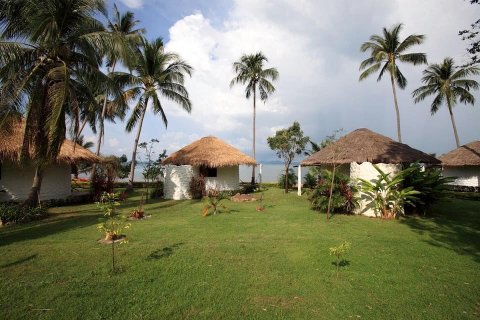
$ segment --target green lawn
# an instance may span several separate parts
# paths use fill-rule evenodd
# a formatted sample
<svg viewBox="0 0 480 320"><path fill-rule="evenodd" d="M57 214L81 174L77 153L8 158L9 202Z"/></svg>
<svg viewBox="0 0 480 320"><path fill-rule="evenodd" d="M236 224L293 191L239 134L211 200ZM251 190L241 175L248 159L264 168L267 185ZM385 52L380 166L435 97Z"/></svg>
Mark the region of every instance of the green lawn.
<svg viewBox="0 0 480 320"><path fill-rule="evenodd" d="M3 319L169 319L173 318L246 319L475 319L480 318L480 201L447 200L435 208L435 216L428 218L413 218L391 221L355 216L336 215L327 223L325 215L312 212L305 197L297 197L295 193L284 195L280 189L271 188L265 195L266 212L257 212L255 203L226 203L232 212L204 218L200 214L201 203L194 201L158 201L145 207L151 219L133 222L128 232L129 243L118 246L118 257L121 273L110 274L110 247L96 242L101 235L96 228L101 213L92 205L57 208L50 210L55 216L46 221L0 229L0 306ZM345 240L352 243L351 249L346 258L347 262L337 278L329 248ZM136 206L139 196L122 205L121 210L126 213Z"/></svg>

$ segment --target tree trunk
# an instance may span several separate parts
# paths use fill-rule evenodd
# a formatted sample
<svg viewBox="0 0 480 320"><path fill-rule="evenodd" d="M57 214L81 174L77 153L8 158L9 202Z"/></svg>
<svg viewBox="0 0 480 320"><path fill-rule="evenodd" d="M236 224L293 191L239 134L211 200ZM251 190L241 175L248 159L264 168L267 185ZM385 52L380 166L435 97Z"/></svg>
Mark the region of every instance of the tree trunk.
<svg viewBox="0 0 480 320"><path fill-rule="evenodd" d="M393 90L394 104L396 113L397 131L398 142L402 143L401 132L400 119L400 115L397 98L395 85L393 75L394 74L390 73L392 89Z"/></svg>
<svg viewBox="0 0 480 320"><path fill-rule="evenodd" d="M449 102L447 97L447 103L448 109L450 116L452 124L455 140L457 148L460 147L460 144L457 130L453 113L451 106L450 100Z"/></svg>
<svg viewBox="0 0 480 320"><path fill-rule="evenodd" d="M327 219L330 219L330 214L332 198L333 188L334 184L334 180L336 168L336 164L334 162L333 167L332 176L330 188L329 193L329 198L327 210Z"/></svg>
<svg viewBox="0 0 480 320"><path fill-rule="evenodd" d="M35 169L35 173L31 189L28 198L25 203L27 206L31 207L35 207L40 205L40 198L39 196L42 182L43 178L43 169L42 167L38 165Z"/></svg>
<svg viewBox="0 0 480 320"><path fill-rule="evenodd" d="M139 124L138 125L138 129L134 144L132 155L131 165L128 184L127 185L127 189L126 189L128 192L133 191L134 173L135 168L136 164L136 157L137 149L141 132L144 118L146 111L148 100L148 98L145 102L144 109L143 109Z"/></svg>
<svg viewBox="0 0 480 320"><path fill-rule="evenodd" d="M288 193L288 166L289 168L288 164L286 167L285 165L285 184L284 182L285 188L285 193Z"/></svg>
<svg viewBox="0 0 480 320"><path fill-rule="evenodd" d="M253 103L253 157L255 161L256 159L256 86L254 86ZM256 165L252 166L252 176L251 181L252 187L255 183L255 166Z"/></svg>

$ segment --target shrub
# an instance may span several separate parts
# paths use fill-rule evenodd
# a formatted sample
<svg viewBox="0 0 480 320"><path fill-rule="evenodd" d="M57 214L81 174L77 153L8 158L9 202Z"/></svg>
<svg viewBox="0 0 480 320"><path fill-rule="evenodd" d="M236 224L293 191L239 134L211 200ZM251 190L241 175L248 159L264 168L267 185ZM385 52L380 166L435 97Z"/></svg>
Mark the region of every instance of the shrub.
<svg viewBox="0 0 480 320"><path fill-rule="evenodd" d="M209 189L207 193L207 195L205 199L205 204L203 208L202 209L202 215L205 217L211 214L216 215L216 214L219 210L219 208L224 209L227 207L219 203L224 199L228 199L229 197L228 193L219 191L218 189Z"/></svg>
<svg viewBox="0 0 480 320"><path fill-rule="evenodd" d="M381 217L389 219L398 217L400 214L404 214L403 209L404 205L410 205L415 206L414 202L419 200L416 196L420 193L412 188L414 187L406 187L402 188L402 183L406 175L407 175L415 168L409 168L401 171L391 177L390 174L385 173L375 165L373 167L380 173L374 183L364 179L358 179L361 181L362 191L372 200L375 210L375 215L380 214Z"/></svg>
<svg viewBox="0 0 480 320"><path fill-rule="evenodd" d="M287 182L288 189L293 188L293 187L297 182L297 176L294 171L293 169L289 169L288 173ZM283 173L279 175L278 182L278 187L283 188L285 187L285 174Z"/></svg>
<svg viewBox="0 0 480 320"><path fill-rule="evenodd" d="M318 179L316 175L310 171L304 176L304 187L310 188L314 188L316 185L318 181Z"/></svg>
<svg viewBox="0 0 480 320"><path fill-rule="evenodd" d="M332 191L331 212L336 212L351 213L358 205L358 199L356 195L357 191L357 187L352 183L349 176L338 172L335 173ZM325 212L327 211L330 194L330 190L332 177L332 172L328 170L323 170L321 177L316 186L316 187L311 190L308 197L311 203L312 209Z"/></svg>
<svg viewBox="0 0 480 320"><path fill-rule="evenodd" d="M95 173L92 177L91 185L93 197L95 200L99 201L103 193L109 193L113 192L114 184L115 180L117 176L117 171L116 164L112 162L105 162L107 163L98 164L95 169Z"/></svg>
<svg viewBox="0 0 480 320"><path fill-rule="evenodd" d="M163 198L164 194L164 185L162 181L158 180L156 183L154 188L149 195L150 199L156 199Z"/></svg>
<svg viewBox="0 0 480 320"><path fill-rule="evenodd" d="M189 191L192 198L193 199L202 199L206 194L205 183L205 179L204 177L200 175L201 176L193 176L190 182L189 187Z"/></svg>
<svg viewBox="0 0 480 320"><path fill-rule="evenodd" d="M426 214L426 212L433 203L448 195L448 191L452 188L448 184L454 180L454 178L448 177L442 177L440 170L435 168L422 168L418 162L410 165L410 170L406 171L402 184L402 188L412 188L419 192L413 200L412 198L411 203L406 203L404 207L406 214L412 214L417 213Z"/></svg>
<svg viewBox="0 0 480 320"><path fill-rule="evenodd" d="M48 216L46 207L35 207L33 208L16 203L10 202L5 203L0 203L0 219L2 225L9 223L26 223L31 221L38 220L42 219Z"/></svg>

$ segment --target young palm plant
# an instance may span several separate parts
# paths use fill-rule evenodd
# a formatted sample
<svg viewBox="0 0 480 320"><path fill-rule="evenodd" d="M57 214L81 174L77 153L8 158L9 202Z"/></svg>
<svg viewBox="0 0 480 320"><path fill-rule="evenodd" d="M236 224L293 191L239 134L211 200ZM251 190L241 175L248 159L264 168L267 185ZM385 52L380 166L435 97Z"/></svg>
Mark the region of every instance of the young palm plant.
<svg viewBox="0 0 480 320"><path fill-rule="evenodd" d="M260 99L265 102L270 94L274 92L275 88L270 81L274 81L278 78L279 74L276 68L270 68L264 69L264 63L269 61L261 52L249 55L242 55L239 61L233 63L233 68L236 75L230 82L230 87L232 87L236 84L246 85L245 94L248 100L253 93L253 158L256 159L256 148L255 144L256 130L256 100L257 90L260 94ZM255 182L255 166L252 166L252 176L251 181L253 185Z"/></svg>
<svg viewBox="0 0 480 320"><path fill-rule="evenodd" d="M136 161L136 155L144 118L147 110L147 106L151 104L154 115L159 113L166 128L168 121L159 97L164 97L180 105L183 109L189 113L191 112L191 102L187 91L184 85L185 75L191 76L193 68L180 58L177 54L164 51L163 41L159 38L150 42L143 38L140 46L135 49L134 57L135 61L132 67L132 73L116 73L115 76L118 80L120 84L129 84L131 92L138 94L138 100L126 125L126 129L129 133L137 126L137 131L133 147L131 166L127 190L133 190L134 172Z"/></svg>
<svg viewBox="0 0 480 320"><path fill-rule="evenodd" d="M450 117L453 129L456 145L458 147L460 147L460 143L453 113L453 107L459 102L474 105L475 99L470 90L479 90L479 83L467 77L480 74L480 68L475 66L463 67L456 67L452 58L447 57L441 64L431 64L424 71L422 81L425 85L418 88L412 92L415 103L422 101L427 97L434 96L430 109L432 116L436 113L442 104L446 103Z"/></svg>
<svg viewBox="0 0 480 320"><path fill-rule="evenodd" d="M402 41L398 38L403 25L398 24L389 29L383 28L383 36L377 35L370 36L370 41L364 42L360 48L362 52L370 51L370 57L361 62L359 70L365 70L360 74L359 81L363 80L372 74L380 70L377 81L380 81L386 70L390 74L390 78L393 94L394 104L396 115L398 141L402 142L401 134L400 113L397 99L396 84L401 89L405 88L407 84L407 80L398 67L397 62L409 63L415 65L427 63L426 53L405 53L405 51L415 45L422 44L424 40L424 35L410 35Z"/></svg>
<svg viewBox="0 0 480 320"><path fill-rule="evenodd" d="M110 92L118 92L119 88L99 70L103 54L107 52L116 51L117 35L107 32L97 17L106 13L103 1L97 0L46 0L42 1L27 0L5 1L0 3L0 85L0 109L9 109L0 120L16 118L23 118L24 132L20 158L30 158L34 161L35 173L27 205L34 206L38 204L44 167L56 159L66 134L66 117L79 114L79 97L86 88L78 79L87 74L91 77L99 79L109 84ZM75 120L71 122L77 127L79 121ZM83 96L92 98L88 93ZM4 126L8 122L0 121Z"/></svg>

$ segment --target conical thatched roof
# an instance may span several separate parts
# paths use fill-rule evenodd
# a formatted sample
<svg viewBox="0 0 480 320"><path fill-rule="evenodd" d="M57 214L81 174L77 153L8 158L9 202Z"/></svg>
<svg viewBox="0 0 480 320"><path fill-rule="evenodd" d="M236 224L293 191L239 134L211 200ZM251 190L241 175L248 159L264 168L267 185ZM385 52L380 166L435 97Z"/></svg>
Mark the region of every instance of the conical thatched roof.
<svg viewBox="0 0 480 320"><path fill-rule="evenodd" d="M469 143L451 151L443 155L439 158L442 162L443 165L448 166L480 166L480 141L474 141Z"/></svg>
<svg viewBox="0 0 480 320"><path fill-rule="evenodd" d="M239 165L256 165L256 161L254 159L218 138L212 136L204 137L188 145L167 157L162 164L184 165L201 166L206 166L212 168Z"/></svg>
<svg viewBox="0 0 480 320"><path fill-rule="evenodd" d="M0 160L9 160L13 162L18 161L18 157L21 150L23 139L22 139L24 123L21 120L18 124L13 126L9 133L4 133L0 134ZM96 163L100 162L101 158L97 156L92 152L69 140L65 140L62 145L58 156L56 160L57 163L66 163L70 164L79 162ZM34 151L32 146L29 151L30 158L32 158Z"/></svg>
<svg viewBox="0 0 480 320"><path fill-rule="evenodd" d="M361 163L365 162L376 163L388 163L392 164L411 163L418 161L423 163L434 164L441 163L438 159L418 150L412 148L405 144L400 143L365 128L360 128L344 136L334 143L329 145L301 162L302 166L329 164L344 164L354 162Z"/></svg>

